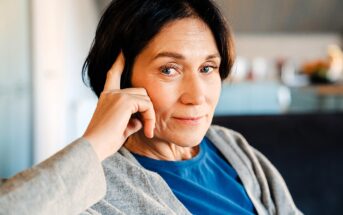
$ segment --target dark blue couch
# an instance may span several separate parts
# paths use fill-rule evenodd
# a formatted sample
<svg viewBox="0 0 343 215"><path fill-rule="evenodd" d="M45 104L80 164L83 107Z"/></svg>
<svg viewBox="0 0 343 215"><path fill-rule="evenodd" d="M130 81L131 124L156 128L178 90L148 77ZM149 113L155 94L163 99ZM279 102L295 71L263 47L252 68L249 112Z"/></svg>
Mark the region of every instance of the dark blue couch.
<svg viewBox="0 0 343 215"><path fill-rule="evenodd" d="M330 114L304 114L280 115L258 116L225 116L215 117L213 123L233 129L243 134L250 144L266 155L277 168L283 176L288 186L296 204L305 214L343 214L343 113L334 113Z"/></svg>

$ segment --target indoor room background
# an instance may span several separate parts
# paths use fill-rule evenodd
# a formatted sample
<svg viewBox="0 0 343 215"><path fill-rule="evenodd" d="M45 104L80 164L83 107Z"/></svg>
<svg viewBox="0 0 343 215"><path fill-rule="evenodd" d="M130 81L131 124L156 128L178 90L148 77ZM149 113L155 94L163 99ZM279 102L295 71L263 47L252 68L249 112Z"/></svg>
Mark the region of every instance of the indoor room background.
<svg viewBox="0 0 343 215"><path fill-rule="evenodd" d="M343 173L336 171L343 163L343 145L338 143L343 131L343 54L342 50L343 32L343 1L337 0L239 0L216 0L234 31L237 52L236 61L230 77L223 82L222 93L215 115L215 122L237 130L243 133L251 144L265 153L284 175L297 204L301 210L310 214L339 214L343 209L339 204L343 199ZM0 177L8 177L45 159L75 139L81 136L85 129L95 108L97 98L82 81L81 74L82 66L91 45L99 19L109 0L0 0ZM304 152L301 144L311 144L314 140L322 143L313 146L314 152ZM308 177L315 177L319 184L308 185L301 176L304 172ZM263 130L279 134L273 138L264 136ZM334 178L331 184L325 183L326 178ZM299 141L299 135L302 141L298 146L290 141ZM299 162L304 163L304 169L300 169ZM320 192L313 191L320 186Z"/></svg>

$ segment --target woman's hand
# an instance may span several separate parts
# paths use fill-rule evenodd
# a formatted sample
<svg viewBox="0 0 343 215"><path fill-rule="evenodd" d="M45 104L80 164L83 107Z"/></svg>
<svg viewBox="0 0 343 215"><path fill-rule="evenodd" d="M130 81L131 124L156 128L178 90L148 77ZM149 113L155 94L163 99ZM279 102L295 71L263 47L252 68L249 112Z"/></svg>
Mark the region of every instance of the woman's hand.
<svg viewBox="0 0 343 215"><path fill-rule="evenodd" d="M120 89L120 82L125 60L121 52L107 74L106 83L98 101L96 109L88 126L83 136L83 138L87 139L94 148L98 156L101 161L119 150L129 136L141 129L143 126L140 120L131 116L139 111L144 125L144 133L147 138L152 138L154 134L155 120L155 114L152 103L144 88L134 88Z"/></svg>

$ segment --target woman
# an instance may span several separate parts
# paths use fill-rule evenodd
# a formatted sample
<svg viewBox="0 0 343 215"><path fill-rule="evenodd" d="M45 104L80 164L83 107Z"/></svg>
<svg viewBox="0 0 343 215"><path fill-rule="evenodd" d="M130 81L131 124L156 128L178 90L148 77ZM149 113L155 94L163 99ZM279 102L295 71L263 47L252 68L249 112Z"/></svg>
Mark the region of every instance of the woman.
<svg viewBox="0 0 343 215"><path fill-rule="evenodd" d="M32 201L33 212L54 213L113 214L291 214L300 214L294 203L282 178L277 171L264 156L247 144L243 137L231 130L211 125L214 110L219 98L222 80L227 77L232 66L234 57L232 37L219 11L210 0L116 0L111 3L105 12L99 24L93 45L84 66L84 74L88 75L90 86L99 98L97 107L90 123L83 137L44 163L6 182L1 188L0 203L15 199L22 202ZM45 191L34 197L28 190L38 190L40 182ZM95 153L102 162L102 167L97 163ZM49 185L54 185L58 188L48 189ZM31 200L20 195L33 196ZM15 188L19 184L24 188ZM43 204L36 203L43 199Z"/></svg>

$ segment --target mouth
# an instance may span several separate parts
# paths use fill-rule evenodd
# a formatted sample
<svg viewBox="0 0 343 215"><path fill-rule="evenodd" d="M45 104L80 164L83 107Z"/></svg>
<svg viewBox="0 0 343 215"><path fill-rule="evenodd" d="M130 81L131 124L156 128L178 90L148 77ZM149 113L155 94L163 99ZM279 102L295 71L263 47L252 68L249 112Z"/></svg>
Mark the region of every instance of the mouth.
<svg viewBox="0 0 343 215"><path fill-rule="evenodd" d="M185 116L187 117L173 117L173 119L174 119L178 122L182 124L187 125L195 126L201 124L202 119L206 118L204 117L206 116L191 117Z"/></svg>

